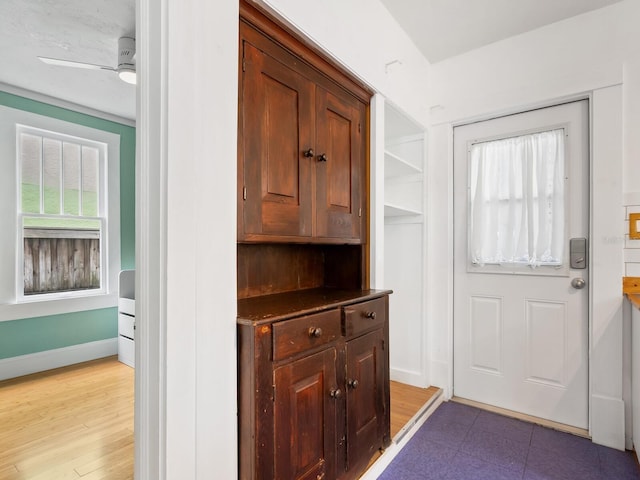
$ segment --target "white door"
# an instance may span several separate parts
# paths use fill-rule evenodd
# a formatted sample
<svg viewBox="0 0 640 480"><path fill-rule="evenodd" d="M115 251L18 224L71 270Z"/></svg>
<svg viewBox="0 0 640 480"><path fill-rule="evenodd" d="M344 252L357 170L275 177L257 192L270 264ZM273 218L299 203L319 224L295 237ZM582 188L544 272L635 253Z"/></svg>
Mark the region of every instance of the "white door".
<svg viewBox="0 0 640 480"><path fill-rule="evenodd" d="M585 245L589 229L588 101L584 100L462 126L454 128L454 395L584 429L588 428L588 249Z"/></svg>

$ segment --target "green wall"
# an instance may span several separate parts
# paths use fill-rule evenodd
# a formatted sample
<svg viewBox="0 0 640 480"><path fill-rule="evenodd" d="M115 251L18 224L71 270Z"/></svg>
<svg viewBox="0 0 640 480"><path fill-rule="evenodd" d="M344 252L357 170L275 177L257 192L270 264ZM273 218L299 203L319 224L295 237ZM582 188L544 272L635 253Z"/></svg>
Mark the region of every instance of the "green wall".
<svg viewBox="0 0 640 480"><path fill-rule="evenodd" d="M117 337L117 307L96 310L0 322L0 359L44 351L88 342ZM120 135L120 205L121 265L122 269L135 269L135 128L0 91L0 105L54 118L113 133Z"/></svg>

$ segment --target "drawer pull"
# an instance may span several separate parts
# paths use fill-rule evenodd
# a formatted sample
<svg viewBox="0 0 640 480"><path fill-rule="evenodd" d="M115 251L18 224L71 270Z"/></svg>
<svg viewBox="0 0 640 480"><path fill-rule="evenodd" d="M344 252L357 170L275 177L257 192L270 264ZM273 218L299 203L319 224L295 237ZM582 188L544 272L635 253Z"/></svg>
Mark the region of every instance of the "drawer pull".
<svg viewBox="0 0 640 480"><path fill-rule="evenodd" d="M330 391L330 397L334 399L337 399L341 397L342 396L342 392L339 388L335 388Z"/></svg>
<svg viewBox="0 0 640 480"><path fill-rule="evenodd" d="M309 337L314 338L318 338L323 335L321 334L323 333L322 328L318 327L310 327L308 333Z"/></svg>
<svg viewBox="0 0 640 480"><path fill-rule="evenodd" d="M351 379L347 381L347 386L352 389L356 389L358 387L359 383L357 379Z"/></svg>
<svg viewBox="0 0 640 480"><path fill-rule="evenodd" d="M369 312L364 312L364 317L370 319L375 319L376 317L376 312L374 311L367 311Z"/></svg>

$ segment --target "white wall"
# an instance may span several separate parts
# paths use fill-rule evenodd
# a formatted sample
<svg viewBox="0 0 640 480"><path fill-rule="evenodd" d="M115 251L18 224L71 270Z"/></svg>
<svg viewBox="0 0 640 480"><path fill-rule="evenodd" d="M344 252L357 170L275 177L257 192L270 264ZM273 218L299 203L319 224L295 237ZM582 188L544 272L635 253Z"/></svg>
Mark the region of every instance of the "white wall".
<svg viewBox="0 0 640 480"><path fill-rule="evenodd" d="M638 68L640 35L636 22L640 15L640 2L628 0L620 3L508 39L460 56L432 65L429 80L432 127L430 131L430 231L449 234L429 236L430 288L432 379L434 384L447 387L450 395L452 351L451 322L452 289L450 280L452 231L451 204L452 124L553 103L558 100L589 94L592 99L593 193L600 201L593 206L592 243L594 286L592 293L592 433L594 441L621 448L624 444L622 389L622 314L621 277L623 273L623 257L622 208L626 199L637 197L640 168L637 160L640 147L640 112L640 85ZM619 219L613 223L608 220L613 216Z"/></svg>

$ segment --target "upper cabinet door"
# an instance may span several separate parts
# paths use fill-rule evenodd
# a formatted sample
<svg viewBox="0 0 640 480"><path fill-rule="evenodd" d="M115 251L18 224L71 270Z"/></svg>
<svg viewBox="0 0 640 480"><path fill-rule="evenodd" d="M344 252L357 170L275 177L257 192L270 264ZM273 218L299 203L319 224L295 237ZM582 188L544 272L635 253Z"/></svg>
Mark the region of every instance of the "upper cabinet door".
<svg viewBox="0 0 640 480"><path fill-rule="evenodd" d="M247 42L243 42L243 67L240 107L242 163L244 189L240 189L242 224L239 233L239 240L263 239L267 236L311 237L312 233L312 201L311 178L312 159L305 156L305 151L312 147L315 133L314 100L314 85L308 79L266 54Z"/></svg>
<svg viewBox="0 0 640 480"><path fill-rule="evenodd" d="M339 96L320 87L316 87L316 137L317 153L315 165L316 171L316 236L321 237L359 240L362 233L364 172L365 106L354 98L347 95Z"/></svg>

